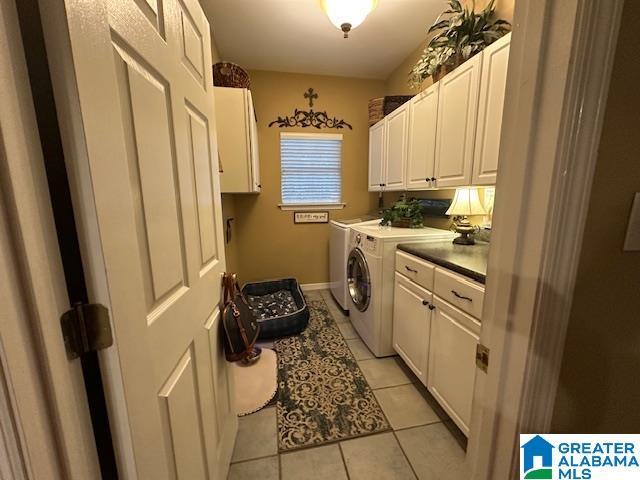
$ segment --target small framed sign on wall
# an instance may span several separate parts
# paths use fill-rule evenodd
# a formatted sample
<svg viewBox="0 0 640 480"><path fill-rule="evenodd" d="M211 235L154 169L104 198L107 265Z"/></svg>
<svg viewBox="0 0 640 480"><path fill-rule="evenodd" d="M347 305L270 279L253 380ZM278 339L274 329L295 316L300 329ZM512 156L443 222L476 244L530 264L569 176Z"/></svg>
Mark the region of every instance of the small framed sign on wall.
<svg viewBox="0 0 640 480"><path fill-rule="evenodd" d="M311 223L329 223L329 212L327 211L314 212L304 211L294 212L294 224Z"/></svg>

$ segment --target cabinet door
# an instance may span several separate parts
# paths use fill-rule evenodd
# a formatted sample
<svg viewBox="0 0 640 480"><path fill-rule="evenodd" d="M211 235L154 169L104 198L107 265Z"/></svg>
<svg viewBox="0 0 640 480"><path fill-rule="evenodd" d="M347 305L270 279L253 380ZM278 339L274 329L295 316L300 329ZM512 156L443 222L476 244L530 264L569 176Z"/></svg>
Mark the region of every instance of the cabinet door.
<svg viewBox="0 0 640 480"><path fill-rule="evenodd" d="M382 120L370 128L369 139L369 183L368 187L369 191L379 191L383 189L384 156L385 152L385 130L386 124L385 120Z"/></svg>
<svg viewBox="0 0 640 480"><path fill-rule="evenodd" d="M480 326L479 322L434 296L434 306L430 337L429 362L427 388L447 412L462 431L468 436L470 423L476 370L475 361L476 346L479 340Z"/></svg>
<svg viewBox="0 0 640 480"><path fill-rule="evenodd" d="M440 87L438 107L438 126L436 138L436 164L435 173L437 187L453 187L467 185L471 183L478 101L480 73L482 55L478 54L460 66L440 80Z"/></svg>
<svg viewBox="0 0 640 480"><path fill-rule="evenodd" d="M406 183L406 189L422 189L435 187L435 156L437 124L438 99L440 83L438 82L412 99L409 106L408 151Z"/></svg>
<svg viewBox="0 0 640 480"><path fill-rule="evenodd" d="M492 44L483 51L482 70L480 89L478 117L476 135L473 174L473 184L480 185L492 185L496 184L503 111L511 34L508 34Z"/></svg>
<svg viewBox="0 0 640 480"><path fill-rule="evenodd" d="M386 119L387 124L386 131L386 152L385 157L386 163L385 174L385 190L404 190L405 170L407 159L407 139L408 117L408 104L406 103L394 111Z"/></svg>
<svg viewBox="0 0 640 480"><path fill-rule="evenodd" d="M402 275L396 272L395 277L393 312L393 347L409 367L423 383L427 385L427 369L431 314L429 307L432 302L432 293L422 288Z"/></svg>
<svg viewBox="0 0 640 480"><path fill-rule="evenodd" d="M259 160L259 151L258 136L257 123L251 91L246 89L247 95L248 114L247 119L249 136L250 158L250 186L251 192L258 193L261 191L260 171Z"/></svg>

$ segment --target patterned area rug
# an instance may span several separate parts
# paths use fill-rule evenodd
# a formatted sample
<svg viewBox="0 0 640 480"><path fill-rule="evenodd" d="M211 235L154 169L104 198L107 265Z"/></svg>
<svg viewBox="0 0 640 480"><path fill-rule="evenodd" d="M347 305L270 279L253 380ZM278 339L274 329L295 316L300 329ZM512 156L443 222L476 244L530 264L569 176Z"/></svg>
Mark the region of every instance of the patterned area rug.
<svg viewBox="0 0 640 480"><path fill-rule="evenodd" d="M278 380L279 388L277 408L279 451L285 451L327 443L389 430L389 424L329 311L324 301L309 299L310 319L308 327L302 334L278 340L275 344L278 360Z"/></svg>

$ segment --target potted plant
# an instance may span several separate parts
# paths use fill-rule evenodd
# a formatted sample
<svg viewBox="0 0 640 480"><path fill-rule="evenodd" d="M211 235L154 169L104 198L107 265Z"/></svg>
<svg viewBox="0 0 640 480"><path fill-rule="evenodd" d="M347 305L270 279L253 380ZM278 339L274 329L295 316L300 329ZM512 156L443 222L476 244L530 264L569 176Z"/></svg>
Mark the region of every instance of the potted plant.
<svg viewBox="0 0 640 480"><path fill-rule="evenodd" d="M429 29L428 33L437 32L427 45L422 55L409 74L410 84L415 87L432 75L436 82L446 73L473 56L510 31L511 24L505 20L495 18L495 0L491 0L487 6L479 12L475 12L475 0L471 2L470 8L463 6L459 0L448 0L449 8L443 12Z"/></svg>
<svg viewBox="0 0 640 480"><path fill-rule="evenodd" d="M379 225L387 226L390 225L394 227L409 228L423 228L423 219L424 219L421 205L418 199L407 200L403 195L403 197L383 212L383 217Z"/></svg>

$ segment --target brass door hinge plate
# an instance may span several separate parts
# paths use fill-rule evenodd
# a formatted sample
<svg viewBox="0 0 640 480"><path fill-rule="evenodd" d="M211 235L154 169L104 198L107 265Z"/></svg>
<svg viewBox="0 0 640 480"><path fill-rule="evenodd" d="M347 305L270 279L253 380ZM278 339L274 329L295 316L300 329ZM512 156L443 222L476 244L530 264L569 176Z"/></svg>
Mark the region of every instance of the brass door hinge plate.
<svg viewBox="0 0 640 480"><path fill-rule="evenodd" d="M63 314L60 319L63 336L67 353L69 359L75 359L89 352L104 349L112 345L113 341L108 309L104 306L100 304L87 304L77 303L74 307Z"/></svg>
<svg viewBox="0 0 640 480"><path fill-rule="evenodd" d="M476 366L481 370L486 373L488 371L490 351L487 347L481 344L477 344L476 355Z"/></svg>

